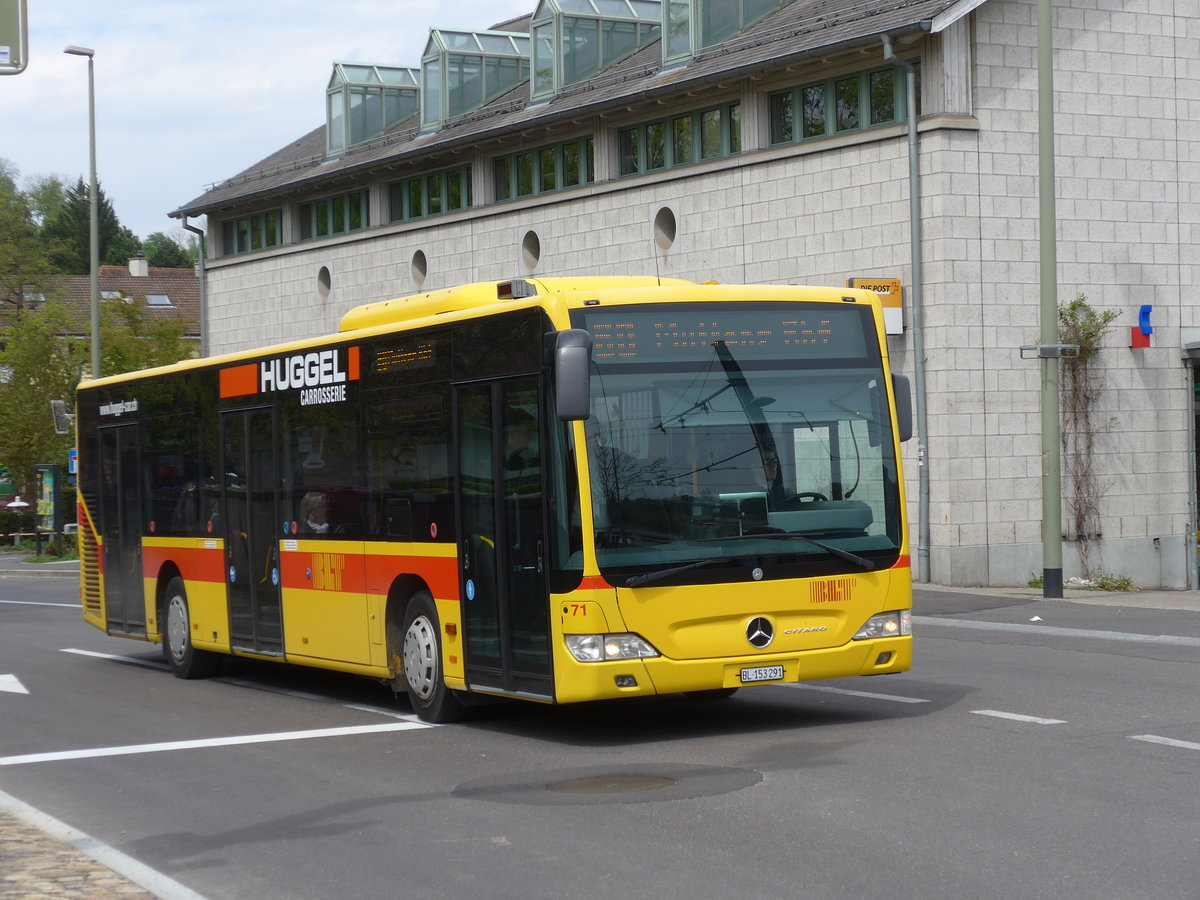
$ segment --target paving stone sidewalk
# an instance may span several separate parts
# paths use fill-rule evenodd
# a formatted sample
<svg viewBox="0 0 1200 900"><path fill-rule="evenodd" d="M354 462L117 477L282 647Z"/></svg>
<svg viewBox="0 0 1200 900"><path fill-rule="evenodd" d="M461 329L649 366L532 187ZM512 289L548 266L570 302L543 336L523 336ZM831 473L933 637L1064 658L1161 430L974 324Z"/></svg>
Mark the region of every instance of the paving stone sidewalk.
<svg viewBox="0 0 1200 900"><path fill-rule="evenodd" d="M7 900L107 900L112 897L124 900L155 900L156 895L133 883L90 857L6 812L0 811L0 898Z"/></svg>

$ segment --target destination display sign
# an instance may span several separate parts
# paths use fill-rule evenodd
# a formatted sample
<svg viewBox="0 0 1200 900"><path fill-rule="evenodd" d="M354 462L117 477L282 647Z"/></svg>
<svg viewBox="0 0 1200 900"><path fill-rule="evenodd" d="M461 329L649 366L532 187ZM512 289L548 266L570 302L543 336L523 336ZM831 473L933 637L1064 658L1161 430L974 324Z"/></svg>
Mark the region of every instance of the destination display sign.
<svg viewBox="0 0 1200 900"><path fill-rule="evenodd" d="M802 358L823 359L861 359L867 356L872 318L868 306L820 304L807 305L778 303L758 306L705 307L633 307L584 311L585 327L593 337L592 358L599 364L701 360L712 358L718 343L738 362Z"/></svg>

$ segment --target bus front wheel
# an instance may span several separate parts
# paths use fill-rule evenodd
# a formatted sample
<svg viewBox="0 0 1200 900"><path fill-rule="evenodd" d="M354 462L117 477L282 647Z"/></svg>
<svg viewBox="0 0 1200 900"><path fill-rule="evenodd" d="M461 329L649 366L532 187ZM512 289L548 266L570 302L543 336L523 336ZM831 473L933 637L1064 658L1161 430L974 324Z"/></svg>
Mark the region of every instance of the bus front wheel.
<svg viewBox="0 0 1200 900"><path fill-rule="evenodd" d="M463 706L445 684L442 672L442 654L439 619L433 599L427 591L420 591L411 598L404 619L402 654L405 681L413 709L423 721L438 723L453 721L462 717Z"/></svg>
<svg viewBox="0 0 1200 900"><path fill-rule="evenodd" d="M208 651L196 650L191 641L191 624L186 593L182 579L175 577L168 583L165 604L164 654L174 676L184 679L193 679L206 677L214 673L220 661L219 655Z"/></svg>

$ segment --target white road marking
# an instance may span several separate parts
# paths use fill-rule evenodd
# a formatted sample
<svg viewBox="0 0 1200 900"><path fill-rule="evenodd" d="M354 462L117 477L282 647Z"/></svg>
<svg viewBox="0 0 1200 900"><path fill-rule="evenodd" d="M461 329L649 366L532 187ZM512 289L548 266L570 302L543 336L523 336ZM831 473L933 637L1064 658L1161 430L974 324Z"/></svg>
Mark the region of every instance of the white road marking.
<svg viewBox="0 0 1200 900"><path fill-rule="evenodd" d="M782 686L829 693L904 703L915 704L930 702L926 699L859 691L801 682L803 683L789 683Z"/></svg>
<svg viewBox="0 0 1200 900"><path fill-rule="evenodd" d="M983 630L1017 632L1029 634L1088 638L1113 641L1159 644L1178 646L1200 647L1200 638L1172 635L1155 635L1127 632L1120 632L1013 623L1006 623L923 616L913 616L913 623L923 626L936 626Z"/></svg>
<svg viewBox="0 0 1200 900"><path fill-rule="evenodd" d="M994 710L970 710L972 714L982 715L1027 723L1043 725L1064 724L1066 720L1053 719L1006 712Z"/></svg>
<svg viewBox="0 0 1200 900"><path fill-rule="evenodd" d="M305 700L329 703L333 702L330 697L309 692L263 684L241 678L221 676L209 680L224 684Z"/></svg>
<svg viewBox="0 0 1200 900"><path fill-rule="evenodd" d="M5 766L169 751L242 745L390 732L424 728L434 726L423 723L405 721L401 722L275 733L236 736L100 748L40 753L6 757L0 757L0 766Z"/></svg>
<svg viewBox="0 0 1200 900"><path fill-rule="evenodd" d="M117 850L0 790L0 809L8 813L92 858L163 900L204 900L203 896L176 881Z"/></svg>
<svg viewBox="0 0 1200 900"><path fill-rule="evenodd" d="M29 692L15 675L11 674L0 675L0 692L9 692L23 694L28 694Z"/></svg>
<svg viewBox="0 0 1200 900"><path fill-rule="evenodd" d="M1177 748L1195 750L1200 751L1200 743L1183 741L1154 735L1137 735L1135 736L1130 736L1130 739Z"/></svg>
<svg viewBox="0 0 1200 900"><path fill-rule="evenodd" d="M348 709L367 712L373 714L386 716L423 725L428 725L431 723L426 723L421 721L417 715L402 713L384 708L363 704L346 703L341 705Z"/></svg>
<svg viewBox="0 0 1200 900"><path fill-rule="evenodd" d="M424 725L429 724L423 722L415 715L367 704L341 703L337 700L328 696L309 692L267 685L236 677L218 677L210 680L218 683L311 701L329 704L336 704L348 709L362 711ZM144 666L158 670L165 670L170 667L164 662L76 649L65 648L60 651L101 659ZM0 675L0 690L4 682Z"/></svg>
<svg viewBox="0 0 1200 900"><path fill-rule="evenodd" d="M34 601L4 600L0 600L0 604L46 606L68 608L79 610L81 607L79 603L58 603Z"/></svg>
<svg viewBox="0 0 1200 900"><path fill-rule="evenodd" d="M62 648L61 652L137 665L152 668L158 670L164 670L168 668L165 661L138 658L70 648Z"/></svg>

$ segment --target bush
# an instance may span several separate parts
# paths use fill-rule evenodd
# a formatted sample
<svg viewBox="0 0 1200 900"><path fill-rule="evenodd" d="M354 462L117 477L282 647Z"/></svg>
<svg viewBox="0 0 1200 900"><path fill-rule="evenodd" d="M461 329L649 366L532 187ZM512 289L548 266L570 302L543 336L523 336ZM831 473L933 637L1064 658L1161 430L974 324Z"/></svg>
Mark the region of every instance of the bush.
<svg viewBox="0 0 1200 900"><path fill-rule="evenodd" d="M32 532L35 524L35 516L31 509L18 511L0 508L0 534L11 534L17 532Z"/></svg>

